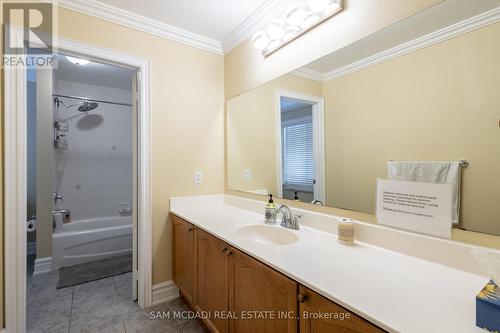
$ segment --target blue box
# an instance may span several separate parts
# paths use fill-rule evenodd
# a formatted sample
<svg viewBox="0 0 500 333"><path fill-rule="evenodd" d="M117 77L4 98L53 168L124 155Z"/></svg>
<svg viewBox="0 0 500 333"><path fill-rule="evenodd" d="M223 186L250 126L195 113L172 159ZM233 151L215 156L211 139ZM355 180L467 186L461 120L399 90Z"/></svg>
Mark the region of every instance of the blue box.
<svg viewBox="0 0 500 333"><path fill-rule="evenodd" d="M487 330L491 332L500 332L500 288L491 280L478 294L476 297L476 326Z"/></svg>

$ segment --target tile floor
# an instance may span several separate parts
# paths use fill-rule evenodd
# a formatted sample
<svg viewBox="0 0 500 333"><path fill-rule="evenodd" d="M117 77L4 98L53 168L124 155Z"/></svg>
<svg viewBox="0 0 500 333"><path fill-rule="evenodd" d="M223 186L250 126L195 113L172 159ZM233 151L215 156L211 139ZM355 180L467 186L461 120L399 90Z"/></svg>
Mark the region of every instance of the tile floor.
<svg viewBox="0 0 500 333"><path fill-rule="evenodd" d="M133 333L137 332L152 333L160 332L173 333L204 332L197 322L192 320L160 319L149 319L149 311L178 311L187 309L186 305L179 299L141 311L136 302L132 302L132 277L131 273L124 274L67 288L56 290L58 275L57 271L49 273L41 274L33 276L29 275L27 281L27 333L86 333Z"/></svg>

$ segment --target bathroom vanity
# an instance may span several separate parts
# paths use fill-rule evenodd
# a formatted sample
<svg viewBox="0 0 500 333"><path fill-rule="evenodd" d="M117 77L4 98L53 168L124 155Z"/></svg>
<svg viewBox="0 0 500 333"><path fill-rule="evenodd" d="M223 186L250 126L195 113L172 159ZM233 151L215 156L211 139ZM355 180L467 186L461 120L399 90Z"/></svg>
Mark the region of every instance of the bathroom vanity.
<svg viewBox="0 0 500 333"><path fill-rule="evenodd" d="M210 317L203 319L205 326L214 332L414 332L482 332L475 324L474 297L489 278L483 275L469 252L472 246L409 233L381 226L360 222L356 223L357 242L353 247L337 243L336 230L340 218L298 209L292 210L304 216L299 230L290 230L279 226L264 225L263 202L226 195L171 198L171 215L173 226L173 276L183 298L197 311L210 313Z"/></svg>
<svg viewBox="0 0 500 333"><path fill-rule="evenodd" d="M183 297L196 311L207 311L213 314L219 311L221 318L208 318L204 320L205 325L213 332L296 332L298 327L300 332L334 332L339 329L361 332L386 332L369 322L268 266L209 233L174 215L172 218L174 227L173 237L174 251L174 279ZM321 318L314 320L306 317L305 313L314 315L322 313L326 316L339 315L347 318L343 320L337 320L330 318Z"/></svg>

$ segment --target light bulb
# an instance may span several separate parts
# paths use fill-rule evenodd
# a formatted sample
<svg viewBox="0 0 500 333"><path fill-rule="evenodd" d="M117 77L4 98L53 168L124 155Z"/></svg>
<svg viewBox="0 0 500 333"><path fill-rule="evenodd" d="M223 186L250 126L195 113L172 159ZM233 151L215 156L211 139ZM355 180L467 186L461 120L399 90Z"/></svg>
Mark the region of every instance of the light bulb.
<svg viewBox="0 0 500 333"><path fill-rule="evenodd" d="M301 28L305 30L306 29L312 26L318 22L319 22L320 18L320 16L316 14L312 14L305 18L305 19L301 25Z"/></svg>
<svg viewBox="0 0 500 333"><path fill-rule="evenodd" d="M254 47L260 50L265 50L271 40L267 33L263 31L258 31L258 32L254 34L252 43Z"/></svg>
<svg viewBox="0 0 500 333"><path fill-rule="evenodd" d="M339 2L338 1L334 1L334 2L328 5L322 14L326 17L331 15L339 10L340 6Z"/></svg>
<svg viewBox="0 0 500 333"><path fill-rule="evenodd" d="M292 39L296 36L297 36L300 31L300 28L295 26L286 26L285 30L285 34L284 34L282 39L286 42Z"/></svg>
<svg viewBox="0 0 500 333"><path fill-rule="evenodd" d="M307 14L307 13L306 9L299 5L295 5L295 6L290 7L288 11L287 10L286 19L287 23L292 26L300 26L304 20Z"/></svg>
<svg viewBox="0 0 500 333"><path fill-rule="evenodd" d="M274 40L269 43L266 49L267 53L268 52L272 51L276 49L282 45L282 42L278 40Z"/></svg>
<svg viewBox="0 0 500 333"><path fill-rule="evenodd" d="M69 56L65 56L67 60L74 64L79 65L85 65L89 64L90 61L85 59L78 58Z"/></svg>
<svg viewBox="0 0 500 333"><path fill-rule="evenodd" d="M282 38L285 32L285 26L283 21L275 21L271 23L270 23L266 30L269 37L273 40L277 40Z"/></svg>
<svg viewBox="0 0 500 333"><path fill-rule="evenodd" d="M324 11L327 7L328 6L330 1L328 0L309 0L308 3L308 5L311 10L311 11L316 12Z"/></svg>

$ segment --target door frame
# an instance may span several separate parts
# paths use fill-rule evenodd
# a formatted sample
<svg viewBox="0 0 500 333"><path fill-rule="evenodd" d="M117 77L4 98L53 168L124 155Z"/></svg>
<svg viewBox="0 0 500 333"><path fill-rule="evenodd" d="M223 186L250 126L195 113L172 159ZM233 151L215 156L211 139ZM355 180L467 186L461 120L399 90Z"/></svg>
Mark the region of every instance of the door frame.
<svg viewBox="0 0 500 333"><path fill-rule="evenodd" d="M281 89L277 89L275 93L275 110L276 132L276 153L277 175L277 196L283 198L282 147L281 122L281 98L284 97L307 103L312 105L313 129L313 145L315 160L315 173L314 200L320 200L324 205L326 200L325 179L325 170L324 115L324 98L321 96L310 95L294 91Z"/></svg>
<svg viewBox="0 0 500 333"><path fill-rule="evenodd" d="M26 147L27 135L26 116L26 70L22 68L4 70L4 215L5 297L5 323L6 333L25 333L26 321L26 232L25 228L26 214L26 168L27 164ZM69 54L88 56L106 62L136 68L140 82L138 82L138 185L137 190L138 208L137 216L139 221L138 230L138 302L141 309L152 305L152 221L151 182L151 115L150 92L150 60L110 49L59 37L54 37L58 39L58 51ZM20 33L16 38L22 38Z"/></svg>

